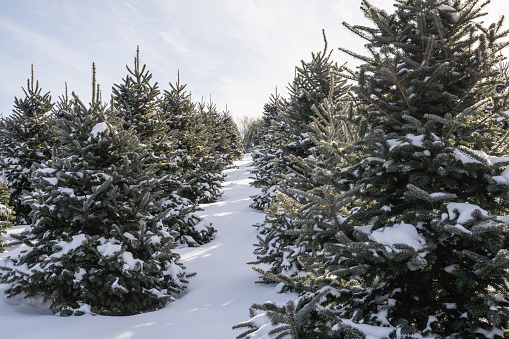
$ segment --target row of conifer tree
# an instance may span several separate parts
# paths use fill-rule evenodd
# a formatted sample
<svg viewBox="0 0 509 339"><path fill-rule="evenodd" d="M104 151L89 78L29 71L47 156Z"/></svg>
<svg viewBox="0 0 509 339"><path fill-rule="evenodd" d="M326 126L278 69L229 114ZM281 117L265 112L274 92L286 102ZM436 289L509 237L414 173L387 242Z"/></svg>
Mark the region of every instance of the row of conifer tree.
<svg viewBox="0 0 509 339"><path fill-rule="evenodd" d="M162 92L145 65L141 66L138 49L133 67L127 67L128 73L121 83L113 85L111 102L103 103L93 67L92 101L87 105L74 93L70 96L66 93L54 104L49 93L44 93L32 76L24 90L25 98L16 98L12 114L0 120L0 164L3 177L0 188L0 232L13 225L27 225L25 231L14 238L27 246L20 254L7 258L0 270L0 282L8 284L7 296L43 297L53 311L62 315L79 314L90 312L109 315L128 315L160 308L178 296L185 288L189 274L172 249L176 246L198 246L213 240L215 229L195 215L199 203L215 201L221 194L222 172L242 155L242 142L236 125L228 112L219 112L213 103L195 103L179 79Z"/></svg>
<svg viewBox="0 0 509 339"><path fill-rule="evenodd" d="M265 336L277 338L363 338L368 334L377 337L503 338L509 331L509 198L508 69L501 52L507 45L508 31L502 29L503 19L486 27L480 20L487 2L459 0L396 0L391 14L362 0L361 10L374 27L343 24L350 32L366 41L363 56L340 47L343 52L360 59L362 65L353 71L334 62L327 47L296 68L295 79L288 85L288 97L273 95L265 106L262 118L251 125L244 142L253 153L255 185L263 191L254 197L252 207L265 210L267 217L263 223L256 225L259 231L254 264L264 282L277 283L277 291L295 291L299 297L282 306L271 302L253 305L250 310L251 319L233 327L244 331L238 338Z"/></svg>

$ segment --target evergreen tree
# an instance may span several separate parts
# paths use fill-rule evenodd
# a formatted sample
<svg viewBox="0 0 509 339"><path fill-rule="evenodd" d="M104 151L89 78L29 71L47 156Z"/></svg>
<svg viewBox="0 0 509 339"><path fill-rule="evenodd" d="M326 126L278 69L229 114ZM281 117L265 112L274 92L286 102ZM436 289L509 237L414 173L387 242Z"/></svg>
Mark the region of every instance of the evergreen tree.
<svg viewBox="0 0 509 339"><path fill-rule="evenodd" d="M256 255L264 260L257 262L268 264L269 271L254 267L257 272L261 274L265 282L277 282L276 291L281 292L291 289L300 293L298 299L280 307L271 302L260 305L254 304L250 310L250 316L255 319L235 325L235 329L248 328L239 338L243 338L252 333L256 333L264 323L259 320L263 315L271 325L269 332L275 336L284 331L292 337L319 338L364 338L361 331L345 323L338 322L335 317L328 314L326 309L337 294L343 293L341 281L337 281L326 271L331 263L323 260L326 247L335 240L335 236L342 227L351 206L355 200L355 192L351 191L349 185L342 176L342 170L346 164L352 164L359 161L359 152L344 151L367 132L367 122L364 117L358 116L355 104L347 97L335 100L331 94L315 109L315 117L308 133L310 139L314 146L314 156L303 159L295 158L298 165L295 169L296 176L278 188L278 195L272 205L274 209L268 209L269 216L279 216L278 227L265 226L266 236L257 246ZM306 181L307 190L296 189L303 186L297 181L302 179Z"/></svg>
<svg viewBox="0 0 509 339"><path fill-rule="evenodd" d="M345 308L356 314L357 320L383 325L383 320L373 321L374 315L383 310L388 324L419 333L446 336L498 335L507 328L509 309L499 296L508 297L507 269L509 264L507 249L509 226L497 217L508 213L507 186L499 177L508 159L495 157L507 154L504 133L497 118L507 107L507 94L495 94L494 90L499 82L497 67L501 59L499 51L508 44L499 42L509 32L501 30L502 20L486 29L476 21L486 3L455 1L423 1L399 2L395 14L389 15L363 1L363 10L376 26L376 30L353 26L352 31L366 38L371 56L363 58L366 62L359 70L357 93L369 105L373 126L372 132L355 146L365 151L365 161L351 167L346 176L355 184L361 204L357 212L349 217L349 221L356 229L330 248L332 260L340 263L338 270L352 269L363 289L365 301L372 301L373 308L362 306L351 300L346 301ZM397 233L407 233L407 238L397 239ZM358 256L351 256L354 247ZM391 298L383 301L380 296Z"/></svg>
<svg viewBox="0 0 509 339"><path fill-rule="evenodd" d="M145 162L152 160L131 130L126 132L115 119L115 111L107 110L94 93L90 108L86 106L74 95L72 110L59 113L60 138L63 146L63 155L39 166L35 172L32 180L35 191L30 202L33 210L31 214L33 222L28 235L24 241L31 249L7 261L0 281L9 285L6 291L9 297L20 294L27 297L42 296L52 304L51 309L63 315L74 314L78 315L89 308L92 312L109 315L129 315L160 308L180 294L185 287L186 281L183 265L178 262L179 256L171 251L174 246L174 233L172 229L170 210L166 210L161 188L165 178L154 177Z"/></svg>
<svg viewBox="0 0 509 339"><path fill-rule="evenodd" d="M345 213L345 205L352 203L352 193L344 194L349 188L342 179L341 170L346 162L357 158L354 153L342 154L345 146L358 139L366 130L366 119L357 117L353 102L349 102L347 97L335 99L332 93L318 107L314 107L315 117L307 134L313 144L313 155L305 158L294 157L295 164L291 173L281 185L277 187L277 197L266 210L268 216L260 228L259 242L255 251L257 258L254 264L264 263L269 265L271 274L283 273L289 275L297 274L303 267L299 259L308 255L321 252L325 244L333 239L339 223L344 219L340 216ZM340 81L336 84L346 87L346 81Z"/></svg>
<svg viewBox="0 0 509 339"><path fill-rule="evenodd" d="M178 141L171 138L171 118L166 111L160 109L162 100L159 96L160 92L157 83L152 84L152 75L145 65L140 68L139 51L138 47L133 69L126 66L128 73L121 84L115 84L113 88L113 105L119 110L118 117L126 130L131 128L147 151L150 156L145 165L153 176L159 178L165 177L161 189L166 198L163 200L165 209L171 210L171 219L172 229L179 233L178 239L179 243L195 246L208 242L212 239L215 231L211 226L203 225L200 218L195 214L196 208L194 203L182 195L186 186L182 182L179 167L175 160L179 151L175 149Z"/></svg>
<svg viewBox="0 0 509 339"><path fill-rule="evenodd" d="M182 190L182 196L196 203L214 202L221 193L221 184L223 180L221 162L216 159L211 138L211 130L215 127L206 125L206 106L202 103L198 109L191 99L191 95L186 90L186 85L181 85L180 76L175 84L170 84L170 90L164 90L163 101L161 109L164 115L168 117L170 128L168 132L175 144L175 162L179 168L179 180L184 186Z"/></svg>
<svg viewBox="0 0 509 339"><path fill-rule="evenodd" d="M223 148L223 155L222 155L225 166L225 169L233 166L234 161L242 159L243 153L243 145L241 136L238 127L233 118L228 110L227 110L220 113L219 120L219 129L221 132L221 143L219 149Z"/></svg>
<svg viewBox="0 0 509 339"><path fill-rule="evenodd" d="M10 197L8 191L8 186L6 181L0 181L0 235L5 232L8 228L12 226L12 221L14 218L14 214L12 208L9 204ZM4 246L0 238L0 252L3 252Z"/></svg>
<svg viewBox="0 0 509 339"><path fill-rule="evenodd" d="M325 45L324 50L318 53L312 53L312 60L308 62L301 61L301 67L297 67L294 81L288 86L289 98L279 105L277 117L268 132L275 143L270 144L270 148L266 150L264 155L257 156L261 161L260 165L254 173L256 177L254 183L256 187L262 188L262 193L254 198L253 208L262 208L267 205L274 196L273 193L280 184L285 181L284 174L288 173L287 168L293 168L296 164L294 158L304 158L310 156L312 144L308 138L309 125L313 120L315 113L312 107L317 106L328 96L331 91L334 98L341 97L344 93L344 87L334 83L333 79L339 79L340 67L331 60L331 53L327 49L327 42L324 35ZM262 181L267 177L269 182L264 185ZM270 110L274 108L266 107Z"/></svg>
<svg viewBox="0 0 509 339"><path fill-rule="evenodd" d="M10 197L10 204L16 212L16 223L29 223L28 215L31 207L23 204L24 196L30 192L30 179L33 165L43 162L51 157L52 147L55 142L56 136L51 112L52 106L50 92L43 94L38 82L34 80L32 66L32 76L27 82L27 89L23 88L25 95L24 99L15 98L13 112L10 116L0 119L0 137L2 141L0 145L0 167L6 180L8 181Z"/></svg>
<svg viewBox="0 0 509 339"><path fill-rule="evenodd" d="M115 108L119 109L119 114L118 118L123 124L124 129L133 128L141 143L148 145L157 142L160 137L166 132L166 127L160 116L159 108L160 102L159 96L160 92L157 81L152 85L152 74L146 68L145 64L140 68L139 48L138 46L133 69L126 65L128 73L121 84L114 84L112 91Z"/></svg>
<svg viewBox="0 0 509 339"><path fill-rule="evenodd" d="M307 225L310 234L316 234L320 225L333 219L337 229L320 252L300 256L299 260L309 273L295 278L258 270L267 277L299 291L309 300L301 309L307 309L307 316L294 316L278 322L288 327L294 323L309 337L352 337L350 329L341 327L344 323L380 326L393 330L389 337L503 337L509 330L509 285L507 271L509 267L508 184L507 134L500 123L507 108L507 91L501 90L497 66L501 60L499 52L508 43L499 41L509 33L501 30L502 20L485 28L476 21L487 2L413 0L397 2L395 14L389 14L363 1L362 9L377 27L347 26L356 34L368 40L369 57L358 56L365 62L355 76L358 96L368 105L365 114L372 124L368 134L343 150L342 155L357 154L361 160L347 161L330 173L336 175L335 182L343 184L343 193L328 201L311 192L289 191L312 202L301 207L298 219L303 226L299 231L301 240ZM250 322L242 324L253 332L261 325ZM336 211L326 207L342 205L348 208ZM313 298L321 294L321 300L316 303Z"/></svg>
<svg viewBox="0 0 509 339"><path fill-rule="evenodd" d="M282 98L277 93L271 96L269 102L264 105L264 111L261 119L259 132L257 136L258 146L252 150L253 166L251 172L254 176L252 185L261 189L260 193L252 197L253 203L249 206L262 211L275 196L275 187L277 183L277 179L284 169L277 166L280 164L278 160L282 155L280 148L283 142L283 132L285 129L285 123L281 121L278 117L284 102Z"/></svg>
<svg viewBox="0 0 509 339"><path fill-rule="evenodd" d="M309 202L296 197L292 198L291 190L307 191L318 187L311 170L305 163L306 159L312 159L320 156L320 152L310 139L312 121L323 119L320 108L327 103L330 117L349 106L344 106L339 102L344 98L348 91L345 80L339 78L340 68L332 62L326 46L323 52L315 54L311 63L303 63L303 67L299 71L293 84L290 98L279 116L287 134L280 147L280 156L272 160L275 164L270 169L280 169L279 174L275 174L276 179L272 181L275 185L274 189L277 196L267 207L267 219L259 227L259 242L255 251L257 258L254 264L265 263L270 264L270 273L276 273L297 274L301 268L296 259L303 252L317 250L318 246L313 249L296 240L295 230L301 227L293 222L301 212L301 207ZM315 244L324 242L313 240Z"/></svg>
<svg viewBox="0 0 509 339"><path fill-rule="evenodd" d="M230 152L229 144L225 139L225 130L226 126L223 124L222 115L217 109L216 105L210 100L206 105L204 102L198 103L197 109L199 125L202 129L201 132L207 146L212 157L208 166L211 171L216 171L220 172L233 162L230 158L229 152Z"/></svg>
<svg viewBox="0 0 509 339"><path fill-rule="evenodd" d="M355 90L368 107L362 112L372 124L369 133L344 150L342 154L358 154L361 161L347 161L333 172L344 193L333 196L334 206L344 205L347 209L327 214L327 201L320 202L319 195L292 191L315 202L302 207L300 222L315 232L322 222L333 217L337 226L333 239L326 243L320 253L300 256L299 260L309 273L295 278L262 272L267 277L299 291L308 298L308 318L304 317L305 334L310 337L348 337L352 332L342 326L347 318L349 323L387 327L392 331L389 337L503 337L509 330L509 285L507 273L509 268L508 179L507 133L503 129L503 111L507 109L507 91L496 91L501 83L497 68L501 60L500 51L508 43L499 41L509 33L501 30L502 20L485 28L476 21L487 2L469 1L398 0L393 14L374 8L366 1L361 2L363 11L377 28L345 25L368 42L366 46L371 56L358 56L365 62L354 77L359 82ZM319 303L311 302L320 293L324 293Z"/></svg>
<svg viewBox="0 0 509 339"><path fill-rule="evenodd" d="M245 132L242 140L243 144L243 149L245 153L251 152L258 146L261 144L261 140L263 137L263 120L261 117L250 122Z"/></svg>

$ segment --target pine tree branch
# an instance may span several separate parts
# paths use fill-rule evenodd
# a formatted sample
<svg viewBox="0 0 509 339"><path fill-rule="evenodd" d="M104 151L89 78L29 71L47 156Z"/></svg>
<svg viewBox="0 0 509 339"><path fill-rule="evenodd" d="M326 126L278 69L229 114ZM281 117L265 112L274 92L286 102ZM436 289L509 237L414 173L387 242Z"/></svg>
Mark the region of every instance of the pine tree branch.
<svg viewBox="0 0 509 339"><path fill-rule="evenodd" d="M367 0L363 0L361 3L367 7L371 15L371 17L376 24L384 30L391 36L394 41L398 41L397 37L395 36L394 35L387 25L382 21L373 7Z"/></svg>
<svg viewBox="0 0 509 339"><path fill-rule="evenodd" d="M365 99L382 113L388 117L390 119L396 123L400 125L402 124L401 122L397 120L376 104L370 97L365 94L363 89L361 87L361 93L360 91L361 96Z"/></svg>
<svg viewBox="0 0 509 339"><path fill-rule="evenodd" d="M439 25L438 19L435 11L432 11L431 13L434 19L436 28L439 34L442 44L446 59L450 58L449 57L449 55L448 50L449 50L448 46L445 41L443 37L442 31Z"/></svg>
<svg viewBox="0 0 509 339"><path fill-rule="evenodd" d="M339 232L341 229L341 227L338 219L333 207L333 204L329 186L327 186L326 191L327 191L328 205L329 212L330 212L333 218L336 228L337 231Z"/></svg>
<svg viewBox="0 0 509 339"><path fill-rule="evenodd" d="M403 97L408 108L412 107L411 106L408 99L406 94L401 85L401 81L399 79L398 81L398 76L396 72L393 67L392 63L390 62L389 57L386 50L384 50L384 54L386 59L387 64L389 67L393 75L394 79L393 81L395 85L396 85Z"/></svg>

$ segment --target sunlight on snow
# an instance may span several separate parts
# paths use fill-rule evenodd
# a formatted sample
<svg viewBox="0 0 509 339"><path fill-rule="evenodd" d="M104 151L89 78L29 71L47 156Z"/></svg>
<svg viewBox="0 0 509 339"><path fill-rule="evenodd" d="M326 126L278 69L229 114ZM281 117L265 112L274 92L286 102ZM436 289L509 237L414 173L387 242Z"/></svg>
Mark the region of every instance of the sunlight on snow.
<svg viewBox="0 0 509 339"><path fill-rule="evenodd" d="M222 306L227 306L232 302L235 300L233 299L230 300L222 304Z"/></svg>
<svg viewBox="0 0 509 339"><path fill-rule="evenodd" d="M206 257L212 255L208 252L223 245L224 244L220 243L213 246L210 246L206 248L197 248L194 250L187 253L181 254L181 261L185 262L189 262L201 257Z"/></svg>
<svg viewBox="0 0 509 339"><path fill-rule="evenodd" d="M140 324L134 327L135 328L145 327L149 327L155 325L155 323L153 322L148 323Z"/></svg>
<svg viewBox="0 0 509 339"><path fill-rule="evenodd" d="M215 213L211 215L214 216L226 216L234 214L237 214L241 212L221 212L219 213Z"/></svg>
<svg viewBox="0 0 509 339"><path fill-rule="evenodd" d="M128 331L130 332L126 332L114 337L114 339L127 339L132 338L135 334L134 332Z"/></svg>
<svg viewBox="0 0 509 339"><path fill-rule="evenodd" d="M228 184L223 187L225 191L226 190L231 189L235 186L239 185L243 185L250 186L250 184L252 181L252 179L246 178L248 179L234 180L232 181Z"/></svg>
<svg viewBox="0 0 509 339"><path fill-rule="evenodd" d="M206 310L211 306L213 305L209 303L210 304L207 304L200 308L194 308L189 310L189 312L193 312L197 311Z"/></svg>

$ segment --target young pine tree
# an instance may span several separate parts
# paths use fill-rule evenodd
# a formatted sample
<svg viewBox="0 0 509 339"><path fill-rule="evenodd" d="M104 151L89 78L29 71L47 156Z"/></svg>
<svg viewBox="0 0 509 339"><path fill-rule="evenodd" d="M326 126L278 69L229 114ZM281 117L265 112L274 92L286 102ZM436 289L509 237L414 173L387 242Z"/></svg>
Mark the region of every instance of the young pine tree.
<svg viewBox="0 0 509 339"><path fill-rule="evenodd" d="M283 100L277 93L271 96L269 102L264 105L264 109L259 128L252 139L256 138L257 145L252 151L253 164L251 172L253 179L252 185L261 189L260 193L252 197L253 203L249 206L262 211L275 196L275 188L279 175L284 169L279 167L280 164L278 160L282 155L280 148L283 142L283 132L286 126L278 117L283 105Z"/></svg>
<svg viewBox="0 0 509 339"><path fill-rule="evenodd" d="M27 89L23 88L25 95L24 99L15 98L13 113L9 116L1 119L0 124L0 168L9 185L10 203L16 213L16 223L29 223L30 207L23 204L23 199L30 191L30 179L32 172L32 165L42 163L51 157L52 147L56 141L56 136L51 109L52 109L51 97L49 93L43 94L38 82L34 80L32 67L32 76L27 82Z"/></svg>
<svg viewBox="0 0 509 339"><path fill-rule="evenodd" d="M308 62L301 61L301 67L297 67L295 77L292 83L288 86L289 98L278 106L277 115L268 132L271 135L265 138L269 140L269 149L265 149L263 153L255 156L255 166L260 158L260 166L253 172L256 176L254 183L256 187L262 188L262 192L253 198L253 208L260 208L267 206L273 197L276 187L286 180L284 175L289 173L288 168L292 168L296 163L293 158L304 158L312 154L312 145L307 134L310 129L309 125L313 120L315 114L313 107L318 105L329 96L331 89L334 99L344 95L344 87L334 83L331 79L339 79L340 67L331 60L331 53L327 49L327 42L324 35L325 45L324 50L318 53L312 53L312 60ZM265 183L264 178L268 178Z"/></svg>
<svg viewBox="0 0 509 339"><path fill-rule="evenodd" d="M353 324L387 327L387 336L484 338L503 337L509 330L509 286L507 272L509 267L508 184L507 134L499 123L507 106L507 92L496 91L500 83L497 67L501 59L499 51L508 44L500 41L508 32L501 30L502 20L485 28L477 21L486 2L416 0L397 2L395 14L388 14L363 1L362 9L377 27L348 26L354 33L366 39L370 56L359 56L365 63L356 75L358 96L369 106L366 114L372 123L370 132L344 151L361 153L361 161L345 164L339 171L341 181L349 186L356 198L349 212L342 215L334 241L325 244L323 253L303 261L311 274L298 278L275 277L302 291L311 291L311 297L328 288L319 306L310 308L318 318L309 318L306 334L326 337L348 335L349 331L341 328L345 318Z"/></svg>
<svg viewBox="0 0 509 339"><path fill-rule="evenodd" d="M133 69L126 65L128 73L121 84L114 84L112 91L113 99L115 108L119 111L118 118L122 123L125 130L133 128L141 143L147 145L151 145L157 142L166 131L166 127L160 116L159 111L160 100L159 96L160 92L158 82L152 83L152 75L145 64L140 67L139 47L138 46Z"/></svg>
<svg viewBox="0 0 509 339"><path fill-rule="evenodd" d="M170 211L172 228L179 233L178 239L179 243L195 246L208 242L212 239L215 231L211 226L206 226L200 223L201 219L195 214L197 206L183 195L185 186L182 182L178 164L175 160L179 151L176 148L177 141L171 138L171 115L161 109L161 100L157 82L152 85L152 75L145 65L140 67L139 52L138 48L132 69L126 66L128 73L121 84L115 84L113 88L113 103L118 111L118 119L122 122L124 129L132 129L149 155L145 165L152 175L156 177L167 177L161 184L161 191L165 197L162 201L163 206Z"/></svg>
<svg viewBox="0 0 509 339"><path fill-rule="evenodd" d="M12 207L10 207L9 202L10 195L8 191L8 186L6 181L0 181L0 236L10 227L12 226L12 222L14 218L14 213ZM3 252L4 246L0 238L0 252Z"/></svg>
<svg viewBox="0 0 509 339"><path fill-rule="evenodd" d="M313 156L302 159L296 159L295 177L278 188L278 196L273 205L275 211L285 217L280 219L286 221L286 228L273 228L266 238L267 246L258 246L258 255L263 254L270 269L265 270L255 267L256 271L262 275L265 281L279 283L276 289L280 292L290 289L299 293L299 297L283 306L278 306L271 302L267 302L262 305L254 304L250 310L251 320L238 324L234 328L248 328L239 338L244 338L251 334L256 335L264 323L260 318L270 321L269 333L275 337L281 333L296 338L363 338L363 332L347 324L338 322L334 317L324 312L337 294L342 293L342 281L335 279L327 270L333 265L323 256L327 247L343 227L344 222L355 199L355 193L341 175L345 164L355 164L359 159L359 152L344 151L367 132L367 122L365 118L357 115L355 103L346 98L334 99L331 94L318 107L314 107L315 113L308 135L314 146ZM306 178L306 190L298 189L302 184L297 182L294 187L293 182ZM294 270L288 270L288 266L293 266ZM269 215L274 212L269 209ZM298 275L292 273L300 271Z"/></svg>
<svg viewBox="0 0 509 339"><path fill-rule="evenodd" d="M186 281L183 265L178 261L179 256L172 252L174 241L170 212L164 208L164 195L161 188L165 178L155 177L146 163L151 159L132 131L125 131L115 119L115 112L107 109L94 95L89 108L74 95L72 109L60 113L59 125L63 154L38 167L33 176L32 183L34 190L31 202L33 223L25 242L30 249L7 261L0 280L10 286L5 290L9 297L19 294L26 297L41 296L50 301L52 310L62 315L80 314L88 307L92 312L108 315L129 315L161 308L180 294L185 287Z"/></svg>
<svg viewBox="0 0 509 339"><path fill-rule="evenodd" d="M222 194L221 189L221 184L224 179L223 170L234 162L230 159L230 151L229 146L225 138L225 132L221 114L217 109L216 104L210 101L206 104L203 100L197 104L197 123L195 128L201 136L208 151L207 156L202 157L200 167L208 173L203 177L201 185L211 193L203 202L210 202L214 201Z"/></svg>
<svg viewBox="0 0 509 339"><path fill-rule="evenodd" d="M243 145L241 136L238 127L233 118L228 110L224 110L226 111L220 112L219 121L219 129L221 133L221 145L220 149L223 153L223 160L225 165L225 169L233 166L234 161L242 159L243 153Z"/></svg>
<svg viewBox="0 0 509 339"><path fill-rule="evenodd" d="M354 166L345 174L357 188L360 207L348 220L357 229L330 249L335 261L341 260L339 268L359 267L356 279L365 290L364 302L372 302L372 307L360 306L350 300L345 303L358 320L401 327L408 331L445 336L499 335L508 329L509 310L505 301L509 291L506 271L509 266L509 226L497 216L507 216L509 204L503 168L508 165L507 151L506 143L507 135L498 119L507 107L507 94L494 91L500 82L497 66L501 60L500 50L508 44L500 41L509 33L501 30L502 20L485 28L477 21L486 3L458 1L451 2L422 0L409 2L398 1L395 13L390 15L363 1L363 10L376 26L375 30L356 26L348 28L369 40L366 46L371 53L357 75L357 94L369 105L373 131L355 146L365 151L365 160ZM370 320L382 311L388 315L379 321ZM351 256L354 247L358 256ZM396 238L404 232L407 237Z"/></svg>
<svg viewBox="0 0 509 339"><path fill-rule="evenodd" d="M349 185L356 199L349 213L345 214L333 242L326 244L322 254L305 262L315 277L305 284L316 290L326 287L334 288L318 309L324 314L319 323L330 331L345 317L359 323L388 327L409 336L464 337L501 337L508 329L507 281L509 230L506 217L508 205L506 172L504 168L509 164L504 143L506 133L496 124L506 102L495 90L498 83L496 66L500 61L498 51L507 44L498 41L508 33L500 31L501 21L485 29L475 22L485 4L457 2L423 1L399 2L395 13L390 15L363 1L363 10L378 29L348 25L355 33L366 38L371 56L361 58L366 62L357 74L357 94L368 106L372 131L346 150L362 153L362 161L348 164L341 170L341 180Z"/></svg>
<svg viewBox="0 0 509 339"><path fill-rule="evenodd" d="M220 160L215 157L211 137L211 131L215 127L206 125L205 115L207 111L205 105L201 105L198 109L191 99L191 95L186 91L186 85L180 84L180 76L175 84L170 84L170 90L164 90L161 109L164 115L168 117L169 125L169 137L174 142L175 150L174 163L178 165L179 175L179 180L183 185L182 196L196 203L214 202L221 193L222 171Z"/></svg>
<svg viewBox="0 0 509 339"><path fill-rule="evenodd" d="M264 223L259 226L259 242L255 251L257 258L254 264L267 263L270 267L270 273L276 273L297 274L301 268L296 259L301 253L319 249L324 241L314 240L313 243L318 244L314 249L297 240L295 231L301 228L301 224L295 224L296 217L301 213L302 206L310 202L292 195L291 190L307 191L318 187L312 169L305 164L305 160L320 157L320 152L310 139L311 123L324 118L320 110L322 105L327 103L330 114L336 115L342 110L347 108L340 103L348 92L346 81L340 78L340 67L332 62L326 46L324 51L313 55L313 61L309 63L303 63L303 67L299 69L293 84L290 98L279 116L285 126L286 136L280 147L280 155L272 161L278 165L271 168L278 168L282 171L274 176L276 197L267 207L267 217Z"/></svg>
<svg viewBox="0 0 509 339"><path fill-rule="evenodd" d="M243 145L243 149L245 153L253 152L255 148L261 144L261 140L263 136L262 128L263 124L263 118L258 118L248 121L248 126L245 126L245 132L244 130L242 141Z"/></svg>

